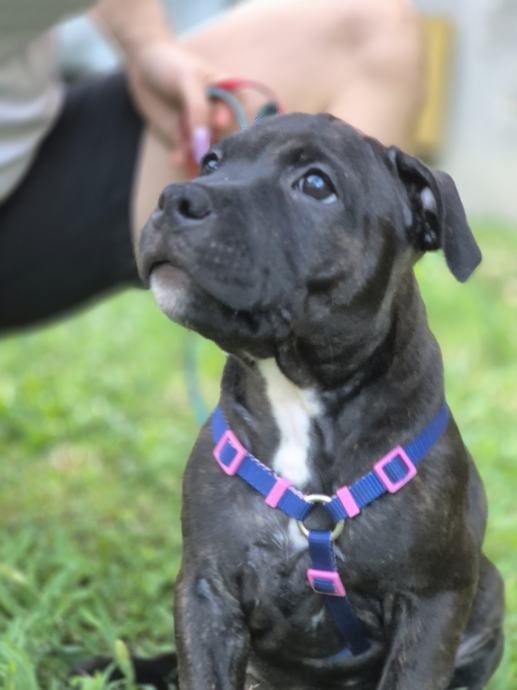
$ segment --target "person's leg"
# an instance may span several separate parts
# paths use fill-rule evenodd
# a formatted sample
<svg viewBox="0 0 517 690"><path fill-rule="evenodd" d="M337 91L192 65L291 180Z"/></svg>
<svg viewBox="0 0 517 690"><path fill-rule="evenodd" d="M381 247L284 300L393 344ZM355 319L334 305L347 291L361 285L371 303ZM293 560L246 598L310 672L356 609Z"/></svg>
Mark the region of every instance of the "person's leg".
<svg viewBox="0 0 517 690"><path fill-rule="evenodd" d="M272 88L287 111L331 112L384 142L408 147L423 93L423 45L418 18L406 0L252 0L221 16L216 22L191 34L184 39L189 47L228 75L258 79ZM166 184L184 178L184 171L170 169L170 155L150 133L143 141L135 189L133 223L136 243L141 228L156 203L160 191Z"/></svg>
<svg viewBox="0 0 517 690"><path fill-rule="evenodd" d="M51 132L44 141L26 178L12 195L0 207L0 331L20 328L59 314L115 287L138 283L130 239L130 197L136 158L143 126L131 103L124 76L118 74L70 88L68 92L63 112Z"/></svg>

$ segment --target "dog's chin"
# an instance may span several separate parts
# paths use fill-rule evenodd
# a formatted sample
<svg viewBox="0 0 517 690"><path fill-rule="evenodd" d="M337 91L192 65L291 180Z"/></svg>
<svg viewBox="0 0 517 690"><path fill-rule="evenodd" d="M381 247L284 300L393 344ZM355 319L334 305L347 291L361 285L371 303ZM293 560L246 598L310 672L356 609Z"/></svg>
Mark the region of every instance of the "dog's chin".
<svg viewBox="0 0 517 690"><path fill-rule="evenodd" d="M249 312L240 312L232 308L201 288L185 270L165 262L156 265L152 270L149 277L149 285L158 306L163 313L173 321L217 343L224 351L235 354L245 352L259 358L272 356L276 334L271 324L264 314Z"/></svg>
<svg viewBox="0 0 517 690"><path fill-rule="evenodd" d="M172 320L182 323L186 317L189 303L189 293L191 289L191 280L185 271L168 263L161 263L152 270L149 280L149 284L155 300L161 311Z"/></svg>

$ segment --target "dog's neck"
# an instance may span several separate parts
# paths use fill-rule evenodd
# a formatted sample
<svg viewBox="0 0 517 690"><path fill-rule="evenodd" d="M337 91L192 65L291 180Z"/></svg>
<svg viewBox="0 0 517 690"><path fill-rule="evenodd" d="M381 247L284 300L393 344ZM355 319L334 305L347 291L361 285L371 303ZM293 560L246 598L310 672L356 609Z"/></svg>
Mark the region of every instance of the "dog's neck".
<svg viewBox="0 0 517 690"><path fill-rule="evenodd" d="M379 328L377 339L368 338L368 347L359 340L355 345L346 342L340 352L333 342L331 351L312 349L302 342L281 348L275 358L248 363L230 357L225 373L223 403L230 417L229 422L250 450L279 474L287 477L301 489L310 486L312 491L331 492L334 482L343 482L365 470L364 464L385 453L391 447L408 440L404 435L404 429L423 427L436 412L443 396L443 377L430 372L441 372L441 356L435 340L427 327L425 311L416 283L411 279L393 303L393 310L384 329ZM372 322L370 334L376 326Z"/></svg>

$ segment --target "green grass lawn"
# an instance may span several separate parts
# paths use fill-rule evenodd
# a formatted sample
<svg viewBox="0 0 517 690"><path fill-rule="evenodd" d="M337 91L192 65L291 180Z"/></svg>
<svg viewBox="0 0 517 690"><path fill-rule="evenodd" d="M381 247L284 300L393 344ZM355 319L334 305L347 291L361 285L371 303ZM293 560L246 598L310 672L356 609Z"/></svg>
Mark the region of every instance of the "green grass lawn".
<svg viewBox="0 0 517 690"><path fill-rule="evenodd" d="M134 291L109 300L79 316L34 333L0 340L0 640L0 690L55 690L64 688L67 669L88 654L111 653L117 640L124 640L132 650L146 655L170 648L172 636L172 592L181 550L179 522L181 473L196 432L183 380L183 331L167 321L154 305L149 294ZM418 269L432 324L444 351L448 398L466 442L478 462L489 495L490 519L485 549L503 573L507 590L507 653L489 690L517 690L517 230L478 222L476 230L486 259L474 278L464 286L454 282L440 257L428 257ZM216 402L222 358L212 345L199 342L205 397ZM102 678L81 681L82 690L108 688Z"/></svg>

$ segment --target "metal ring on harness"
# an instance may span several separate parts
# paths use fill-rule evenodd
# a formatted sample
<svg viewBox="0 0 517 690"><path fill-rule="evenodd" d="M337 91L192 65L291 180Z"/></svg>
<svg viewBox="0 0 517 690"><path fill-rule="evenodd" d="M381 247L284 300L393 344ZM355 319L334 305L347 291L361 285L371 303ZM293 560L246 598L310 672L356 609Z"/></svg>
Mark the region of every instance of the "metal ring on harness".
<svg viewBox="0 0 517 690"><path fill-rule="evenodd" d="M326 495L318 494L305 495L304 497L306 501L315 505L318 504L328 504L332 499ZM330 534L330 538L333 542L339 537L343 530L344 526L344 520L339 520L334 527ZM302 520L296 520L296 523L302 535L307 538L309 537L309 530L305 526Z"/></svg>

